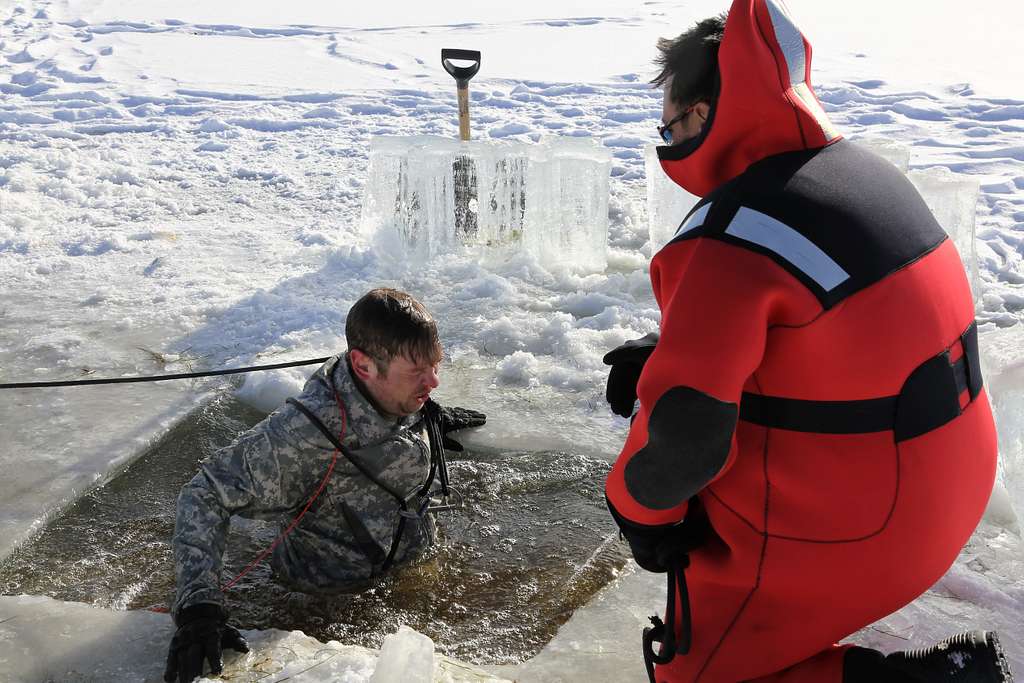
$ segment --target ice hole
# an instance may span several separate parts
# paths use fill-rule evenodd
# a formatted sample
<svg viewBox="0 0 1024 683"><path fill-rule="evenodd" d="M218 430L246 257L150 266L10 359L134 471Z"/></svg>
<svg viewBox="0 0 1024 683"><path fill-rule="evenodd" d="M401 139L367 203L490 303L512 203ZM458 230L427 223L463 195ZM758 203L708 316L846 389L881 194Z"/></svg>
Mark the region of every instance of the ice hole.
<svg viewBox="0 0 1024 683"><path fill-rule="evenodd" d="M362 593L325 598L292 593L274 581L268 565L258 566L225 595L234 623L240 628L298 630L323 642L333 640L375 648L402 623L433 639L439 653L477 664L511 663L532 657L552 638L559 626L615 576L627 560L625 546L619 542L603 500L603 482L610 465L603 459L572 453L469 449L450 458L452 484L466 496L465 509L443 514L439 521L440 537L436 549L416 565L406 567ZM0 584L7 595L30 594L112 608L132 610L170 605L175 587L170 543L178 490L197 470L197 462L265 416L226 393L193 412L118 476L78 500L0 565ZM273 525L234 518L229 537L222 580L228 581L270 544L278 531Z"/></svg>

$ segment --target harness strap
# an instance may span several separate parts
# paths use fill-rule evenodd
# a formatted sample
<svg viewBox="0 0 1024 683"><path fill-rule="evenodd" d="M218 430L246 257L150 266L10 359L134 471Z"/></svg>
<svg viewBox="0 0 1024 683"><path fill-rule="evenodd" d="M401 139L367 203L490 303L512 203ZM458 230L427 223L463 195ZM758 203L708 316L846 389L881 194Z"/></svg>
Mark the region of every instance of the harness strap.
<svg viewBox="0 0 1024 683"><path fill-rule="evenodd" d="M405 511L404 509L398 514L400 514L397 528L395 532L391 546L383 564L381 566L380 572L385 572L391 567L405 529L407 518L400 513Z"/></svg>
<svg viewBox="0 0 1024 683"><path fill-rule="evenodd" d="M968 392L968 404L977 397L983 386L978 345L977 324L973 322L953 344L923 363L911 373L898 395L851 401L811 401L743 392L738 419L767 427L803 432L834 434L857 434L893 430L896 442L907 440L941 427L962 413L960 398L964 391ZM964 352L956 362L951 362L951 351L958 341Z"/></svg>
<svg viewBox="0 0 1024 683"><path fill-rule="evenodd" d="M337 439L318 417L297 399L290 397L286 401L306 416L309 420L348 461L362 474L373 483L393 497L400 506L398 524L392 540L391 546L380 568L380 572L386 571L392 564L405 529L407 519L411 517L420 518L425 512L429 499L424 501L416 511L409 511L409 502L422 492L428 491L433 481L435 469L432 446L431 469L423 486L416 488L407 496L403 496L390 487L373 474L361 460ZM349 523L359 543L359 531ZM371 562L377 561L380 557L375 553L370 555ZM335 398L340 402L340 396Z"/></svg>
<svg viewBox="0 0 1024 683"><path fill-rule="evenodd" d="M370 560L372 564L383 564L387 557L383 548L377 542L359 517L349 505L342 501L340 508L344 518L350 529L358 546Z"/></svg>
<svg viewBox="0 0 1024 683"><path fill-rule="evenodd" d="M305 415L309 420L328 440L335 448L339 450L356 469L373 483L385 491L395 499L404 510L407 506L407 502L410 497L403 496L390 487L373 474L362 461L337 439L333 433L328 429L318 417L297 399L290 397L286 401Z"/></svg>
<svg viewBox="0 0 1024 683"><path fill-rule="evenodd" d="M448 467L443 442L441 407L432 399L428 399L424 406L429 443L431 454L431 473L428 484L432 484L435 468L438 474L443 498L447 499L450 494L450 485ZM424 496L428 491L429 485L423 491Z"/></svg>

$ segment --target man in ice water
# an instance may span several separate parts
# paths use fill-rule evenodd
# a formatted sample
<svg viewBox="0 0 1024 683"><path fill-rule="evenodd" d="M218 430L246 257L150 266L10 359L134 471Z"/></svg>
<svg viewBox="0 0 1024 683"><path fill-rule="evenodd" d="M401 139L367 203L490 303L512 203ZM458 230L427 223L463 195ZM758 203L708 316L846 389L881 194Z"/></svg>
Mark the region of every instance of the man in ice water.
<svg viewBox="0 0 1024 683"><path fill-rule="evenodd" d="M778 682L1001 681L1010 679L994 633L966 632L925 651L890 653L835 643L914 600L946 572L978 523L993 487L997 437L982 380L971 292L957 251L913 187L894 166L839 136L810 87L810 47L781 0L735 0L726 18L708 18L677 38L659 42L664 105L659 156L665 174L701 199L651 263L651 280L662 315L659 333L609 352L608 398L616 413L634 417L627 440L605 486L610 509L643 569L667 573L669 596L664 623L655 618L644 636L645 656L651 680L720 683L740 681Z"/></svg>
<svg viewBox="0 0 1024 683"><path fill-rule="evenodd" d="M171 612L178 627L168 653L165 681L189 681L202 674L206 661L214 673L221 671L221 648L249 651L244 640L228 622L221 585L222 557L231 516L278 520L285 530L308 504L308 510L273 550L271 563L276 576L289 587L305 593L346 591L361 587L390 569L414 559L435 541L434 521L428 511L432 479L448 484L440 447L462 448L445 433L484 424L486 416L473 410L438 408L428 396L439 384L438 370L442 352L434 319L414 297L393 289L373 289L353 305L346 319L347 352L329 360L310 377L301 394L202 463L198 474L183 487L179 497L173 546L178 593Z"/></svg>

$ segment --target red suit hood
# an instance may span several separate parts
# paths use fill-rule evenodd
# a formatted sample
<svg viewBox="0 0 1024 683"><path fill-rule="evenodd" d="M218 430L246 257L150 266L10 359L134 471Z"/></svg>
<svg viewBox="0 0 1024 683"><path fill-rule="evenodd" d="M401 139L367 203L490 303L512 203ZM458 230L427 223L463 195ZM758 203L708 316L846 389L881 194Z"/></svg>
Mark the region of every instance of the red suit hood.
<svg viewBox="0 0 1024 683"><path fill-rule="evenodd" d="M751 164L765 157L785 152L823 147L840 139L810 86L811 46L792 20L783 0L734 0L729 12L719 53L720 88L718 100L712 108L700 136L676 146L657 148L663 169L671 179L693 194L702 197L743 172Z"/></svg>

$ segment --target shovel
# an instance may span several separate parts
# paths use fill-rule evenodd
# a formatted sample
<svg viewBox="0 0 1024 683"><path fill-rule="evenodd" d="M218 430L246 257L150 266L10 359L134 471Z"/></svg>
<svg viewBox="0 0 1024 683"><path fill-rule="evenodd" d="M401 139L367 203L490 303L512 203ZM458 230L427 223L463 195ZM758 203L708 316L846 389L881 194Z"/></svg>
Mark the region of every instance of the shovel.
<svg viewBox="0 0 1024 683"><path fill-rule="evenodd" d="M468 241L477 236L478 228L477 212L478 208L477 197L478 193L476 169L472 159L467 153L456 157L453 163L453 176L455 199L455 225L457 234L461 235L464 241ZM459 138L464 141L470 141L469 104L469 80L479 71L481 53L475 50L453 49L442 49L441 54L442 64L447 72L456 79L458 102L459 126ZM451 60L470 62L468 66L457 66Z"/></svg>
<svg viewBox="0 0 1024 683"><path fill-rule="evenodd" d="M441 55L442 63L445 69L452 77L456 79L457 87L460 139L466 141L470 140L469 113L469 97L468 90L469 80L479 71L481 54L479 51L458 49L442 49ZM450 60L473 62L467 66L457 66Z"/></svg>

